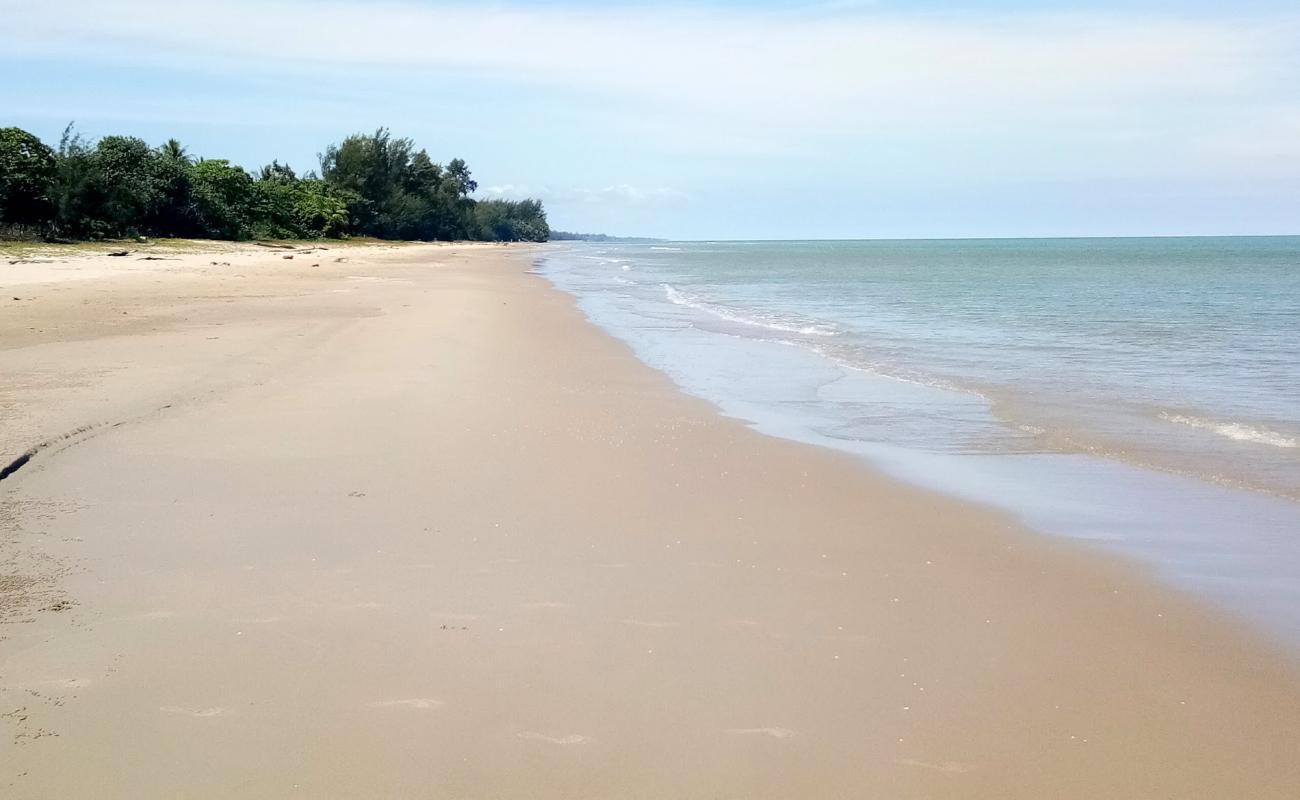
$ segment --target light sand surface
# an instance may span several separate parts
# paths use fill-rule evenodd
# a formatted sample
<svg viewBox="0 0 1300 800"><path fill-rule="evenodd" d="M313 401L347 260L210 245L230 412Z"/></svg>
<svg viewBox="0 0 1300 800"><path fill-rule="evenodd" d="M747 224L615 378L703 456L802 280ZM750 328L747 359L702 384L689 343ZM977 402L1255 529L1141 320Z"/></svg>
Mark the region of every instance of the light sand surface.
<svg viewBox="0 0 1300 800"><path fill-rule="evenodd" d="M5 798L1300 798L1300 671L1282 653L1206 606L1156 586L1136 567L1020 528L1004 516L887 480L847 457L763 436L686 396L583 319L571 300L528 271L536 249L422 246L324 251L290 260L249 248L160 262L85 258L8 282L0 262L0 450L4 461L41 442L49 444L0 485L0 791Z"/></svg>

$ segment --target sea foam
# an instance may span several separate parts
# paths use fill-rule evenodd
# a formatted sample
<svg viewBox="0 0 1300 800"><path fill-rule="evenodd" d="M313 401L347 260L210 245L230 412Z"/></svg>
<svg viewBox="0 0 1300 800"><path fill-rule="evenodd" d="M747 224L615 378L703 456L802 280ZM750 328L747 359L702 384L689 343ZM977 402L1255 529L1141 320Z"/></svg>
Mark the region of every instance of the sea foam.
<svg viewBox="0 0 1300 800"><path fill-rule="evenodd" d="M1159 415L1161 419L1171 422L1209 431L1234 440L1267 445L1280 448L1295 448L1300 446L1300 441L1277 432L1236 422L1221 422L1183 414L1172 414L1162 411Z"/></svg>
<svg viewBox="0 0 1300 800"><path fill-rule="evenodd" d="M815 323L753 310L742 311L718 304L706 301L697 296L682 292L669 284L661 284L668 300L674 304L701 311L726 321L787 333L827 337L839 335L839 331L832 326L822 323Z"/></svg>

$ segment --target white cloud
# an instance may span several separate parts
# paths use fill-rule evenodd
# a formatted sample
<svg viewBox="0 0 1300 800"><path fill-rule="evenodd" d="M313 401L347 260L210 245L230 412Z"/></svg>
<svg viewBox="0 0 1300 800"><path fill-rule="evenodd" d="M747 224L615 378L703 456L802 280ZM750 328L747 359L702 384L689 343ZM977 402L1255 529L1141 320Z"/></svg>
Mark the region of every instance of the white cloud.
<svg viewBox="0 0 1300 800"><path fill-rule="evenodd" d="M867 9L822 7L810 12L767 12L732 8L574 9L421 3L294 0L228 0L222 3L175 0L118 0L107 10L101 0L64 0L48 3L0 0L0 13L6 21L0 42L11 53L78 55L261 74L367 69L425 75L431 81L464 76L533 91L552 89L647 105L654 110L780 130L832 125L858 131L1005 121L1071 122L1148 115L1160 107L1214 106L1277 92L1290 93L1300 59L1295 19L1256 21L1160 18L1111 14L1069 15L1030 13L983 17L886 14Z"/></svg>
<svg viewBox="0 0 1300 800"><path fill-rule="evenodd" d="M1049 189L1071 196L1087 186L1222 186L1252 180L1290 186L1300 174L1296 132L1300 109L1300 15L1139 15L1110 10L1071 14L1025 11L910 14L833 0L800 11L688 6L561 8L536 5L340 0L48 0L0 0L0 55L7 64L37 70L40 58L75 66L134 63L198 78L195 92L155 91L144 79L106 91L93 80L25 91L21 80L0 81L0 108L76 120L89 117L223 122L238 120L265 127L317 126L323 136L384 121L429 145L468 155L488 184L507 178L527 183L485 188L483 196L536 197L573 218L572 227L636 230L639 220L690 216L683 190L701 205L721 186L737 204L768 192L764 207L784 209L792 191L842 196L962 193L985 199L999 183L1031 209Z"/></svg>

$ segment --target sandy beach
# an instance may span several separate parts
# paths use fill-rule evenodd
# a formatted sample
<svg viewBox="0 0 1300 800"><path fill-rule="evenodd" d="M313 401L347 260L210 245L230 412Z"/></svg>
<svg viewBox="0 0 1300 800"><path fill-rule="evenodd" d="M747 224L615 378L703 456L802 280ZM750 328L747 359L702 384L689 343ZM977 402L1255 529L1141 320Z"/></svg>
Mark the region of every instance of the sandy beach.
<svg viewBox="0 0 1300 800"><path fill-rule="evenodd" d="M584 319L571 298L530 272L537 247L347 246L293 253L243 245L143 262L142 255L47 257L0 268L0 466L34 448L34 456L0 483L0 791L11 798L267 797L628 798L1300 798L1300 665L1229 615L1160 586L1134 565L1021 527L1005 515L898 483L846 456L764 436L686 395Z"/></svg>

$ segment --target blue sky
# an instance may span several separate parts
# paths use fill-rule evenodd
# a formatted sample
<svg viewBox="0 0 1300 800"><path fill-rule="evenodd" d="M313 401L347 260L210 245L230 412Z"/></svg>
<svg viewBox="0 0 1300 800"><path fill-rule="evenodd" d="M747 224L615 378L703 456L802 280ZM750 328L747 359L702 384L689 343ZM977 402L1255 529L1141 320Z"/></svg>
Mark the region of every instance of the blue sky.
<svg viewBox="0 0 1300 800"><path fill-rule="evenodd" d="M557 228L687 238L773 238L1300 233L1300 13L1292 3L1141 0L1133 2L868 2L558 3L530 0L490 3L335 0L117 0L110 4L88 0L0 0L0 125L17 124L53 142L70 119L88 136L127 132L156 143L175 135L201 156L228 157L250 169L276 158L308 170L327 142L383 124L423 145L438 159L467 158L486 196L540 196Z"/></svg>

